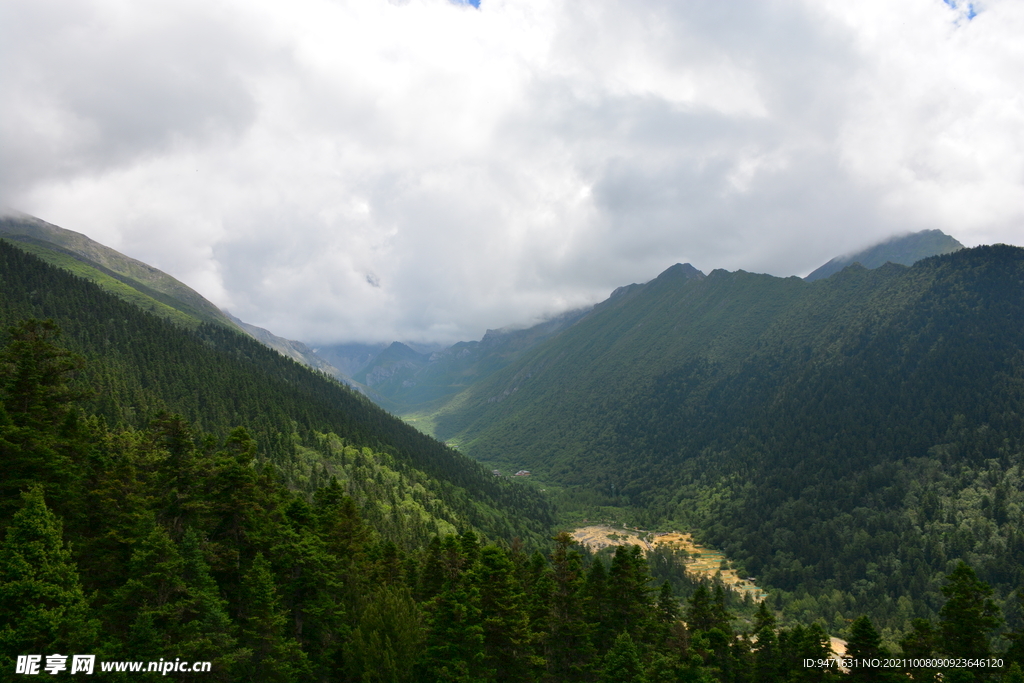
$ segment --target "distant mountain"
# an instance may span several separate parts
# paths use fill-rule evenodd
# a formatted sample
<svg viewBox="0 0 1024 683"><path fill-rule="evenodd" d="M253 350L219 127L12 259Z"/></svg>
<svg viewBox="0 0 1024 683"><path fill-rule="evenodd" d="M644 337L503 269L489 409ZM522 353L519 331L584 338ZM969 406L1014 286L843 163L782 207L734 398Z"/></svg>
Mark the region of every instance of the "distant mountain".
<svg viewBox="0 0 1024 683"><path fill-rule="evenodd" d="M351 378L376 358L388 345L383 342L371 344L355 343L316 345L313 352L335 367L347 377Z"/></svg>
<svg viewBox="0 0 1024 683"><path fill-rule="evenodd" d="M349 349L370 358L357 366L351 374L353 380L367 388L367 395L389 410L402 415L418 414L440 401L446 400L468 387L487 378L525 352L576 323L588 313L589 309L580 309L564 313L527 328L507 328L487 331L481 340L457 343L449 347L429 353L417 350L406 344L395 342L373 354L372 347L357 346L329 347L317 352L328 358L335 358L333 349Z"/></svg>
<svg viewBox="0 0 1024 683"><path fill-rule="evenodd" d="M834 629L863 612L895 630L905 628L911 616L935 615L944 573L959 558L970 562L1003 600L1024 581L1024 494L1018 474L1024 466L1024 417L1019 386L1024 385L1024 300L1024 249L1001 246L966 249L917 261L912 267L889 263L872 270L856 265L819 281L717 270L705 276L691 267L677 264L651 282L622 289L587 315L458 394L416 422L493 468L526 469L558 493L562 507L590 519L628 519L637 525L696 529L702 539L726 551L763 585L808 596L802 619L822 618Z"/></svg>
<svg viewBox="0 0 1024 683"><path fill-rule="evenodd" d="M338 379L343 379L343 373L317 354L302 342L287 339L277 336L265 329L244 322L229 314L225 314L243 331L258 341L281 354L314 369L318 370Z"/></svg>
<svg viewBox="0 0 1024 683"><path fill-rule="evenodd" d="M963 248L962 243L938 230L926 230L895 237L851 255L834 258L805 277L806 281L814 281L828 277L848 266L857 263L869 269L877 268L888 262L909 266L924 258L953 252Z"/></svg>

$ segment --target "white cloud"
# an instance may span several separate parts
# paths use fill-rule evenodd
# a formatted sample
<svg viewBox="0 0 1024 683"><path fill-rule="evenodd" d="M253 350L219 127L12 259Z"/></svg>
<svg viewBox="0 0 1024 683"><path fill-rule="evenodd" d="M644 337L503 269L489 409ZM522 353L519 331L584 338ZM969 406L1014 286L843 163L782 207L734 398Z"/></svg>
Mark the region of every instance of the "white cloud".
<svg viewBox="0 0 1024 683"><path fill-rule="evenodd" d="M617 285L649 279L675 261L788 275L808 271L830 258L902 230L939 227L967 243L1016 240L1024 210L1024 105L1018 75L1024 71L1022 6L1010 1L985 3L974 18L938 0L839 2L630 3L608 0L572 5L545 0L482 0L480 9L439 0L397 3L332 0L132 3L112 0L8 0L1 11L0 79L0 201L83 233L162 268L244 319L290 337L318 341L395 339L451 341L602 298Z"/></svg>

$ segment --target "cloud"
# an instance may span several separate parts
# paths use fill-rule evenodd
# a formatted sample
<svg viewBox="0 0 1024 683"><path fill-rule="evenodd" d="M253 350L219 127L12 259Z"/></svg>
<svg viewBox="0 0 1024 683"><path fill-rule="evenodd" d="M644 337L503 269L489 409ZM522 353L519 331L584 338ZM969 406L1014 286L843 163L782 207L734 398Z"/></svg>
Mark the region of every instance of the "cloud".
<svg viewBox="0 0 1024 683"><path fill-rule="evenodd" d="M351 340L452 341L601 299L617 285L650 279L673 262L792 275L897 232L938 227L967 243L1015 241L1024 211L1024 99L1021 94L1023 8L1016 2L836 2L632 3L610 0L571 5L545 0L483 0L478 7L442 0L374 3L327 0L127 3L122 0L12 0L3 6L0 80L0 201L92 237L170 272L244 319L284 335L316 342Z"/></svg>

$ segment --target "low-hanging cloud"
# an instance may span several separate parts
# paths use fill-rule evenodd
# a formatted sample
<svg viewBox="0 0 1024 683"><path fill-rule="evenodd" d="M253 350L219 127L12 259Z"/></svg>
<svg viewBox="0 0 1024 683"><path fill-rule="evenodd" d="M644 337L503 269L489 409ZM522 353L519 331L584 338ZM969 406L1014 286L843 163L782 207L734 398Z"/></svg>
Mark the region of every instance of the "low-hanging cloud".
<svg viewBox="0 0 1024 683"><path fill-rule="evenodd" d="M360 2L333 0L126 3L121 0L9 0L1 9L0 202L85 234L174 274L243 319L290 337L317 342L356 340L453 341L599 300L617 285L649 279L676 261L785 275L806 273L826 260L897 232L940 227L967 244L1016 240L1024 210L1024 99L1022 95L1024 7L1008 0L961 7L939 0L905 2L632 2L605 0L573 5L547 0Z"/></svg>

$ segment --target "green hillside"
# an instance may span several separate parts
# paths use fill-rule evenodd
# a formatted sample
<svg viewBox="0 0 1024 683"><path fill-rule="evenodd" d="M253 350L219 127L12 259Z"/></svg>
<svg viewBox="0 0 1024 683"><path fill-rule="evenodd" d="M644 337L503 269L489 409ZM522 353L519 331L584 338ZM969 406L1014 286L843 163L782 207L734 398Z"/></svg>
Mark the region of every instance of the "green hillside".
<svg viewBox="0 0 1024 683"><path fill-rule="evenodd" d="M892 264L870 271L856 265L818 282L716 270L705 278L688 266L674 266L649 284L633 287L483 383L470 388L433 416L436 434L488 464L524 467L562 490L562 502L585 518L615 511L643 525L670 524L694 527L705 541L724 550L761 584L789 594L789 613L838 627L865 611L891 628L904 628L916 617L935 617L942 578L959 559L967 560L1009 605L1024 580L1024 517L1021 388L1024 384L1024 249L995 245L927 259L909 268Z"/></svg>
<svg viewBox="0 0 1024 683"><path fill-rule="evenodd" d="M618 400L603 400L607 431L591 442L613 462L617 445L630 449L614 493L588 486L575 504L633 506L633 515L692 520L752 568L760 557L749 533L771 534L770 552L795 547L810 561L776 555L763 564L765 582L797 588L760 604L685 571L686 554L663 548L645 557L639 546L619 547L613 555L581 553L565 532L549 541L552 507L535 490L501 478L376 408L360 395L223 326L177 326L0 240L0 492L0 671L67 676L71 655L94 654L97 680L134 680L149 663L178 680L366 683L688 681L735 683L838 680L833 666L806 666L830 653L827 631L810 621L831 608L852 654L889 656L893 632L883 645L865 610L890 623L917 610L925 615L900 642L899 680L1017 680L1024 657L1019 612L995 604L963 556L997 584L997 598L1005 604L1006 578L1019 570L1020 484L1017 442L1004 436L1019 419L1005 395L1019 397L1021 356L1017 337L996 334L995 323L1020 320L1021 250L974 250L965 261L938 260L927 269L848 270L825 286L675 266L650 284L623 289L579 323L596 333L587 352L622 361L630 343L652 346L640 333L658 311L674 311L681 342L653 346L646 374L624 365L614 372L637 380ZM858 457L829 446L869 399L891 411L890 378L865 389L864 373L892 373L893 338L902 364L934 380L923 395L943 404L939 378L949 377L963 395L944 442L907 463L885 450L910 434L862 428L880 447ZM511 407L564 362L558 336L524 355L544 357L496 404ZM848 591L843 577L818 582L815 573L837 568L813 563L804 545L825 540L820 525L841 542L821 548L857 581ZM898 399L937 424L943 415L908 389ZM992 657L1002 662L994 669L912 663ZM925 591L895 581L940 563L946 572L925 575ZM697 361L691 366L656 365L658 348ZM772 432L795 451L782 457L759 439ZM969 361L943 367L946 340ZM803 446L824 451L834 486L812 453ZM779 624L778 605L805 622ZM555 424L566 417L559 404L547 405ZM978 392L981 383L994 380L989 401ZM1013 632L996 637L1004 615ZM882 341L864 333L865 317ZM609 476L598 466L580 476ZM622 319L642 308L649 317Z"/></svg>
<svg viewBox="0 0 1024 683"><path fill-rule="evenodd" d="M190 426L221 439L242 424L253 434L260 454L274 464L292 486L312 492L333 475L350 482L352 491L371 511L378 508L380 486L390 491L380 512L380 523L394 529L394 540L410 544L423 542L441 526L449 530L471 524L490 536L540 539L550 521L549 505L536 491L495 478L480 466L380 410L363 397L236 332L218 325L201 325L194 331L179 327L104 292L90 282L51 267L0 240L0 275L0 327L5 328L25 318L53 318L63 331L66 345L87 360L80 382L92 395L88 406L112 423L142 427L162 412L180 413ZM370 479L358 478L349 470L357 466L369 469Z"/></svg>
<svg viewBox="0 0 1024 683"><path fill-rule="evenodd" d="M761 636L787 642L779 651L757 653L734 623L741 609L746 631L754 608L714 583L689 577L672 553L648 561L637 547L620 547L608 561L579 553L566 533L549 543L550 506L531 489L484 472L478 465L403 424L339 384L221 326L203 325L194 331L173 324L0 240L0 414L0 672L5 680L19 674L90 675L110 682L169 674L177 680L354 683L374 681L554 681L594 683L643 674L653 680L749 681L758 662L795 675L798 661L827 653L821 628L776 627L768 610L757 618ZM84 652L92 670L74 669ZM652 572L664 581L655 596ZM689 627L680 621L684 596Z"/></svg>
<svg viewBox="0 0 1024 683"><path fill-rule="evenodd" d="M351 378L367 389L365 393L382 406L414 422L440 404L505 367L527 351L574 324L588 312L584 309L568 312L527 328L488 330L480 341L460 342L432 353L421 353L398 341L374 353L350 371ZM330 356L330 348L324 352Z"/></svg>
<svg viewBox="0 0 1024 683"><path fill-rule="evenodd" d="M28 215L2 215L0 219L0 237L13 241L46 261L91 281L113 294L139 307L183 325L193 327L203 323L211 323L238 330L237 326L223 312L192 289L158 269L126 256L79 233L64 229Z"/></svg>

